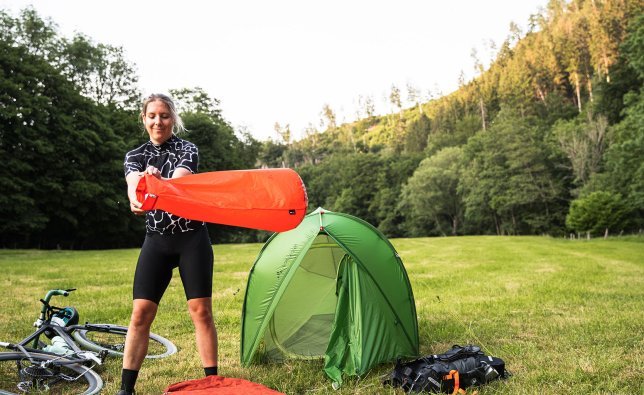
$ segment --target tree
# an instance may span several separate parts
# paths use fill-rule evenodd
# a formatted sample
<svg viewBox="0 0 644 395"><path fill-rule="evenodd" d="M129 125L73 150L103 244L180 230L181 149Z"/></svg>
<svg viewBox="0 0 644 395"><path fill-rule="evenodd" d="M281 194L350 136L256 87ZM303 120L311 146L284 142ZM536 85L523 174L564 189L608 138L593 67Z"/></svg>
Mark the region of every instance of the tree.
<svg viewBox="0 0 644 395"><path fill-rule="evenodd" d="M410 122L405 135L405 152L409 153L418 152L423 152L427 146L427 142L431 127L431 121L425 114L421 114L418 118Z"/></svg>
<svg viewBox="0 0 644 395"><path fill-rule="evenodd" d="M474 114L468 114L455 121L454 124L449 131L439 130L429 134L426 150L428 154L433 154L446 147L459 146L465 145L470 137L471 137L481 130L480 118ZM430 123L433 126L435 122Z"/></svg>
<svg viewBox="0 0 644 395"><path fill-rule="evenodd" d="M285 162L283 156L287 149L287 145L269 139L261 143L261 148L258 154L258 160L260 167L265 168L275 168L284 167Z"/></svg>
<svg viewBox="0 0 644 395"><path fill-rule="evenodd" d="M368 95L367 97L360 96L358 102L359 102L359 106L364 113L366 117L366 118L370 118L374 116L375 114L375 106L374 102L373 97Z"/></svg>
<svg viewBox="0 0 644 395"><path fill-rule="evenodd" d="M41 210L33 192L38 181L33 176L38 173L36 167L40 162L37 157L42 154L51 156L52 151L43 137L48 133L45 123L48 117L46 112L33 110L38 106L46 103L40 92L43 86L42 76L54 72L48 63L35 56L29 54L27 48L9 45L7 41L0 41L0 88L3 93L0 97L0 117L3 126L0 130L0 154L5 163L0 169L0 177L3 187L3 192L0 196L0 232L4 243L21 241L28 238L33 233L44 229L49 219Z"/></svg>
<svg viewBox="0 0 644 395"><path fill-rule="evenodd" d="M55 66L55 62L60 50L61 43L57 35L57 26L50 20L43 20L31 6L22 10L19 18L13 18L3 11L0 10L0 17L3 21L0 25L0 34L3 42L24 48L27 53L44 59L51 64Z"/></svg>
<svg viewBox="0 0 644 395"><path fill-rule="evenodd" d="M617 195L622 195L630 210L628 216L633 219L631 230L637 230L644 226L644 163L642 159L644 155L644 90L642 83L644 79L644 16L640 15L631 22L629 29L629 34L623 46L625 62L637 78L637 85L640 90L629 90L624 94L623 101L625 106L622 114L623 119L611 129L611 146L606 150L604 172L596 177L599 190L605 190ZM627 78L631 80L632 76Z"/></svg>
<svg viewBox="0 0 644 395"><path fill-rule="evenodd" d="M628 10L623 2L611 1L588 1L583 4L583 13L587 16L590 39L588 43L590 58L597 75L604 77L605 81L610 82L611 78L610 73L611 68L618 58L619 50L619 43L623 41L625 32L623 21L625 20Z"/></svg>
<svg viewBox="0 0 644 395"><path fill-rule="evenodd" d="M401 92L399 88L395 85L392 84L390 92L388 97L389 101L393 107L397 112L399 112L400 117L402 117L402 105Z"/></svg>
<svg viewBox="0 0 644 395"><path fill-rule="evenodd" d="M603 191L598 191L592 193L585 197L574 200L571 204L570 210L566 218L566 225L571 229L577 232L593 235L603 234L606 236L611 232L622 230L626 227L627 214L629 210L622 199L621 195Z"/></svg>
<svg viewBox="0 0 644 395"><path fill-rule="evenodd" d="M422 159L422 154L418 153L414 154L404 153L382 156L381 166L377 171L376 191L369 205L368 211L376 218L375 226L388 237L418 236L419 234L407 232L408 228L404 223L406 215L401 209L400 201L401 197L401 192L404 184L413 173Z"/></svg>
<svg viewBox="0 0 644 395"><path fill-rule="evenodd" d="M275 122L274 126L274 130L276 133L281 139L283 143L288 147L291 143L291 135L290 124L285 124L287 125L283 126L278 122Z"/></svg>
<svg viewBox="0 0 644 395"><path fill-rule="evenodd" d="M560 61L567 76L567 81L574 91L574 100L577 106L579 114L583 109L583 89L587 86L586 93L592 102L592 77L593 69L591 63L591 58L588 44L590 39L587 16L579 10L577 3L573 2L568 5L559 5L563 11L558 13L552 20L553 38L554 49Z"/></svg>
<svg viewBox="0 0 644 395"><path fill-rule="evenodd" d="M487 127L487 113L484 96L486 92L484 92L484 83L486 79L480 77L484 71L484 67L478 57L476 49L472 49L471 56L473 58L475 71L479 74L479 78L475 78L472 82L478 97L479 107L480 111L481 121L482 130L485 131Z"/></svg>
<svg viewBox="0 0 644 395"><path fill-rule="evenodd" d="M430 157L423 160L414 173L408 180L402 191L401 205L409 210L406 214L413 229L424 234L434 229L440 234L448 234L455 235L459 232L463 219L465 208L461 193L458 188L463 170L462 149L457 147L450 147L442 150Z"/></svg>
<svg viewBox="0 0 644 395"><path fill-rule="evenodd" d="M465 218L485 228L491 225L497 234L549 233L563 224L565 194L560 181L555 176L555 164L550 162L551 154L545 141L544 132L535 118L523 117L510 110L504 110L497 117L487 133L481 133L469 139L464 151L466 166L460 186L466 206Z"/></svg>
<svg viewBox="0 0 644 395"><path fill-rule="evenodd" d="M582 186L587 183L591 176L599 172L604 153L608 144L607 137L608 123L605 117L599 116L594 120L589 112L569 121L563 120L558 121L553 127L553 133L558 142L561 149L566 155L570 161L570 167L574 175L576 184Z"/></svg>
<svg viewBox="0 0 644 395"><path fill-rule="evenodd" d="M173 89L169 91L171 93L180 113L199 113L207 115L214 121L220 122L224 122L221 112L220 105L220 101L215 98L211 98L209 94L200 87L194 87L192 88Z"/></svg>
<svg viewBox="0 0 644 395"><path fill-rule="evenodd" d="M533 106L534 96L534 92L532 89L532 78L525 64L525 59L520 56L516 51L510 49L510 45L507 39L503 45L500 55L501 69L498 73L498 83L497 88L499 100L504 107L516 109L520 115L524 116L529 115ZM493 118L489 114L488 119Z"/></svg>
<svg viewBox="0 0 644 395"><path fill-rule="evenodd" d="M382 159L373 154L367 154L357 153L345 156L338 165L339 169L335 176L341 179L339 189L335 190L335 198L329 201L327 208L331 207L330 210L347 213L358 217L372 224L377 224L374 213L369 211L369 204L378 190L378 169L381 169Z"/></svg>
<svg viewBox="0 0 644 395"><path fill-rule="evenodd" d="M536 98L543 103L547 103L549 96L558 92L564 79L564 73L560 66L560 62L555 51L555 39L551 27L546 24L543 26L540 34L530 34L521 45L522 54L525 58L525 66L529 72L531 82Z"/></svg>
<svg viewBox="0 0 644 395"><path fill-rule="evenodd" d="M423 112L422 106L420 102L421 97L420 96L420 90L415 87L410 83L409 82L406 84L407 94L407 101L410 105L418 107L418 111L421 116Z"/></svg>
<svg viewBox="0 0 644 395"><path fill-rule="evenodd" d="M138 79L134 67L125 59L123 48L102 44L95 44L87 37L79 33L69 42L65 42L60 54L66 60L62 68L65 75L74 82L83 95L98 103L108 106L115 106L125 109L137 109L140 94L137 87Z"/></svg>
<svg viewBox="0 0 644 395"><path fill-rule="evenodd" d="M129 225L128 207L119 203L124 199L122 175L122 156L126 150L122 138L115 133L109 122L111 112L81 96L76 87L42 57L30 54L28 48L1 43L0 62L3 109L2 113L3 127L0 136L0 151L8 163L0 172L6 191L2 196L2 223L0 233L4 242L27 246L52 247L97 247L119 242L127 233Z"/></svg>
<svg viewBox="0 0 644 395"><path fill-rule="evenodd" d="M256 160L256 156L249 157L245 157L244 143L237 138L232 127L226 123L213 118L209 115L204 113L198 112L194 113L186 113L182 114L185 126L187 130L185 138L198 146L199 150L199 172L223 170L246 169L254 167Z"/></svg>
<svg viewBox="0 0 644 395"><path fill-rule="evenodd" d="M329 104L324 104L324 105L320 114L321 117L320 122L320 126L326 129L335 129L337 126L336 114L335 113Z"/></svg>

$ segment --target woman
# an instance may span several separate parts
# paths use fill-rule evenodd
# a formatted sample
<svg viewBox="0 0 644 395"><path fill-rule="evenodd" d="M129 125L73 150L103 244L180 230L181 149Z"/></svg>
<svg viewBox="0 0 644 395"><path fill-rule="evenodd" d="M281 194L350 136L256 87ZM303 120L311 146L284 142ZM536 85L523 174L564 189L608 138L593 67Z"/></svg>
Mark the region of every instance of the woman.
<svg viewBox="0 0 644 395"><path fill-rule="evenodd" d="M204 223L175 216L163 210L143 211L136 195L136 187L141 177L146 173L159 178L179 178L196 172L198 164L198 151L195 145L176 136L173 131L183 131L183 125L171 98L162 94L153 94L144 100L141 115L144 126L149 135L150 141L127 153L124 163L130 209L135 215L146 215L146 237L141 249L134 277L133 294L133 309L127 335L124 353L121 388L117 395L133 395L138 372L147 352L150 328L157 312L159 303L172 277L173 268L178 267L187 301L188 309L195 328L197 346L206 376L217 374L217 335L212 313L212 290L213 256L211 243Z"/></svg>

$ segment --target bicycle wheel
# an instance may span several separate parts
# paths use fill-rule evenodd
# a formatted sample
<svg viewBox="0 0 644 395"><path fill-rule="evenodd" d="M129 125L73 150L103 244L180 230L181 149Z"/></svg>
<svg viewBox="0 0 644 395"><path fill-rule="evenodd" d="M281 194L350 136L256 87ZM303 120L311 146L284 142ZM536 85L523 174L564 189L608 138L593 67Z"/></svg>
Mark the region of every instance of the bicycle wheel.
<svg viewBox="0 0 644 395"><path fill-rule="evenodd" d="M78 394L87 395L98 394L103 385L103 381L96 372L82 365L74 363L67 359L46 354L30 353L33 363L23 353L3 352L0 356L0 395L29 394L46 394L59 395ZM52 363L43 364L48 361Z"/></svg>
<svg viewBox="0 0 644 395"><path fill-rule="evenodd" d="M105 324L86 324L84 328L75 330L72 335L79 344L84 348L94 351L98 351L107 350L108 354L122 357L125 344L125 337L127 333L127 327ZM176 346L168 340L154 333L150 333L148 350L146 358L164 358L177 352Z"/></svg>

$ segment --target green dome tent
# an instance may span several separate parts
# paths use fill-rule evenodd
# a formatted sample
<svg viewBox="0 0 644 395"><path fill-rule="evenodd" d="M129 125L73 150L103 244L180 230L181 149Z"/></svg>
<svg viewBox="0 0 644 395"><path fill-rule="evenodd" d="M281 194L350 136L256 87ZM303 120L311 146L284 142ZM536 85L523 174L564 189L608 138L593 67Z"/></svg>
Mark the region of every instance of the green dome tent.
<svg viewBox="0 0 644 395"><path fill-rule="evenodd" d="M242 314L241 343L241 364L246 367L260 356L262 360L280 361L289 358L324 358L324 372L337 384L342 383L342 375L362 375L378 363L392 361L399 357L413 357L419 354L418 328L414 299L408 277L401 260L390 242L373 226L355 217L318 208L315 212L308 214L297 228L284 233L276 233L266 242L254 264L249 276Z"/></svg>

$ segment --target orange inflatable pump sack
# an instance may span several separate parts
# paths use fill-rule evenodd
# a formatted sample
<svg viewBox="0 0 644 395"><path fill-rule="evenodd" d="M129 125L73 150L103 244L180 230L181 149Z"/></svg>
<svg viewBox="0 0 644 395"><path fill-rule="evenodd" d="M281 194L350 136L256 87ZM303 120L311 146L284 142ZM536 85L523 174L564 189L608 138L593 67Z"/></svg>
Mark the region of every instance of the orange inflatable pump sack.
<svg viewBox="0 0 644 395"><path fill-rule="evenodd" d="M258 383L251 382L245 379L224 377L216 376L208 376L204 378L191 380L173 384L167 387L162 395L257 395L284 395L283 393L273 390Z"/></svg>
<svg viewBox="0 0 644 395"><path fill-rule="evenodd" d="M142 204L142 209L147 211L158 209L189 219L213 223L278 232L282 232L295 228L302 220L306 212L308 201L305 187L299 175L293 169L281 168L274 169L240 170L209 172L189 175L179 178L162 180L148 174L141 178L136 190L137 198Z"/></svg>

